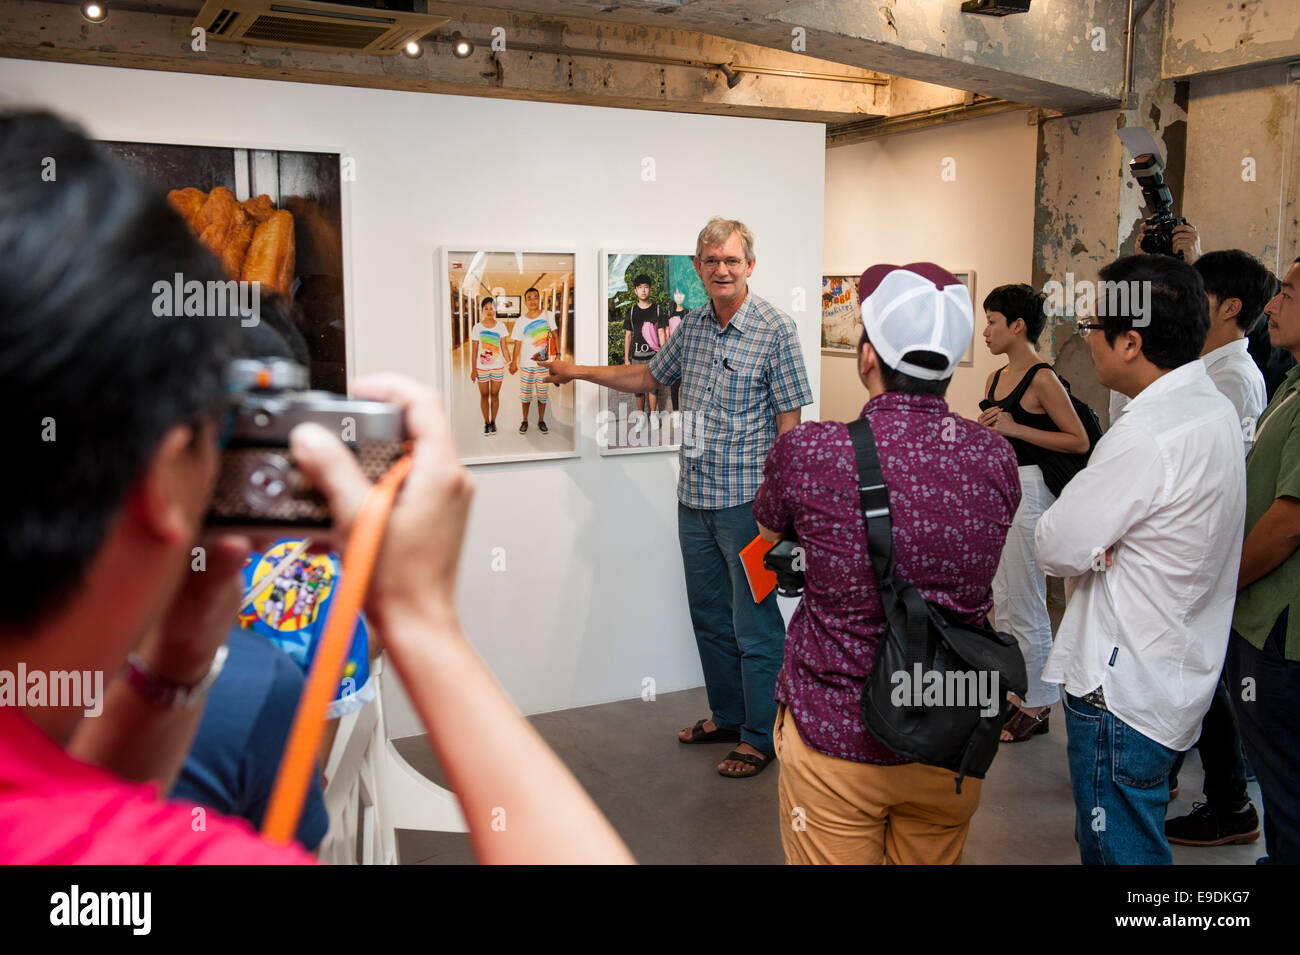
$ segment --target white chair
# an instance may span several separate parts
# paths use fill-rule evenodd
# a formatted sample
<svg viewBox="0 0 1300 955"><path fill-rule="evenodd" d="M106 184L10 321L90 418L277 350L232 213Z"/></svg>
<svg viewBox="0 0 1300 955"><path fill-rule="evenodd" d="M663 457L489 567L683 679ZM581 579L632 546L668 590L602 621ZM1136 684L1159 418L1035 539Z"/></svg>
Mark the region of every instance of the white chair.
<svg viewBox="0 0 1300 955"><path fill-rule="evenodd" d="M388 734L386 704L395 691L395 679L387 673L383 656L371 662L373 677L379 682L376 700L343 717L326 768L325 804L330 818L329 830L318 851L322 861L333 864L399 864L396 829L430 831L463 832L468 830L455 795L416 772L395 749Z"/></svg>

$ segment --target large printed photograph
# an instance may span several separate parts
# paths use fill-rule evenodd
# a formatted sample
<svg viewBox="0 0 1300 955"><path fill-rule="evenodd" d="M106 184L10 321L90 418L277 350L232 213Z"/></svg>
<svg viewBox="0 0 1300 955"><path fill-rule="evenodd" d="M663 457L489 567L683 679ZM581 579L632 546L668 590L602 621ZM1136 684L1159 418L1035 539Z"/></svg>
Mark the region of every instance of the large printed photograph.
<svg viewBox="0 0 1300 955"><path fill-rule="evenodd" d="M570 252L534 252L487 250L458 245L443 252L442 295L446 307L444 380L455 442L466 465L571 456L577 455L574 386L546 384L542 361L558 358L572 361L575 353L575 254Z"/></svg>
<svg viewBox="0 0 1300 955"><path fill-rule="evenodd" d="M602 252L601 256L602 301L605 305L602 364L648 364L679 330L684 315L708 303L708 295L694 268L692 256L683 254ZM611 454L675 450L681 443L680 384L636 396L601 388L596 435L601 454Z"/></svg>
<svg viewBox="0 0 1300 955"><path fill-rule="evenodd" d="M347 389L346 332L340 157L337 153L108 141L100 145L166 194L169 204L181 215L200 242L219 259L229 280L257 284L259 302L274 294L284 301L303 340L312 388L344 393Z"/></svg>

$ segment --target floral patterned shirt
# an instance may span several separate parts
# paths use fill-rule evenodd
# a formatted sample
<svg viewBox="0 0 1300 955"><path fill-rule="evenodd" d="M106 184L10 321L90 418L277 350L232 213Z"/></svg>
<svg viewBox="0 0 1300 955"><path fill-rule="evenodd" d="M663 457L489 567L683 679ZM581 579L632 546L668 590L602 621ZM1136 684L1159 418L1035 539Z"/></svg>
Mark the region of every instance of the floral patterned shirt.
<svg viewBox="0 0 1300 955"><path fill-rule="evenodd" d="M876 656L884 623L883 609L868 554L865 524L860 512L856 460L846 424L839 422L806 422L778 438L766 461L764 479L753 504L754 519L769 530L796 532L806 560L806 590L789 624L783 667L777 681L776 698L790 709L803 742L825 755L856 762L891 765L907 762L865 730L860 714L861 690ZM915 585L925 597L974 623L984 619L992 606L991 583L1021 495L1015 452L1002 436L949 410L942 397L885 393L872 398L862 411L872 427L890 500L897 576Z"/></svg>

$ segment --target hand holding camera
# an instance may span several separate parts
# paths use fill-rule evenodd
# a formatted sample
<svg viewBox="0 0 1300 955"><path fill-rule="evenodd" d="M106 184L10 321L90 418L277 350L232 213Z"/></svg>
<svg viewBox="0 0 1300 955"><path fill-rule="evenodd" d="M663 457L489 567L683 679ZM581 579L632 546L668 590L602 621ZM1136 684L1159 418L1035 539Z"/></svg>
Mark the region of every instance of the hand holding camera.
<svg viewBox="0 0 1300 955"><path fill-rule="evenodd" d="M455 604L456 576L473 487L468 471L460 464L440 399L431 391L402 376L386 374L357 379L352 390L356 397L399 407L412 443L412 469L393 506L365 608L387 645L400 654L402 637L426 632L430 624L448 627L457 632ZM315 423L304 423L290 433L290 450L302 474L328 503L337 538L345 540L373 482L354 453L335 434ZM420 622L420 626L403 626L407 620Z"/></svg>

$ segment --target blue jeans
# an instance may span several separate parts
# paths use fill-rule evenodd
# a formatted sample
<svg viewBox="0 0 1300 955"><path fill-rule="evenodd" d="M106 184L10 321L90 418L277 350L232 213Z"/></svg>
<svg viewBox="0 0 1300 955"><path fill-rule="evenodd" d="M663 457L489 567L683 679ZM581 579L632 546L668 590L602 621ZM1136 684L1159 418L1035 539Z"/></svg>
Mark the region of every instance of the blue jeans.
<svg viewBox="0 0 1300 955"><path fill-rule="evenodd" d="M740 551L758 534L751 503L715 510L694 509L678 503L679 533L691 617L704 675L712 719L719 728L740 730L742 741L765 753L773 751L772 732L776 716L775 685L784 657L785 627L773 592L758 604L754 602L740 556Z"/></svg>
<svg viewBox="0 0 1300 955"><path fill-rule="evenodd" d="M1169 797L1169 774L1179 753L1149 738L1111 714L1067 693L1063 696L1068 738L1067 753L1076 811L1076 836L1083 864L1140 865L1172 864L1171 851L1163 829Z"/></svg>

